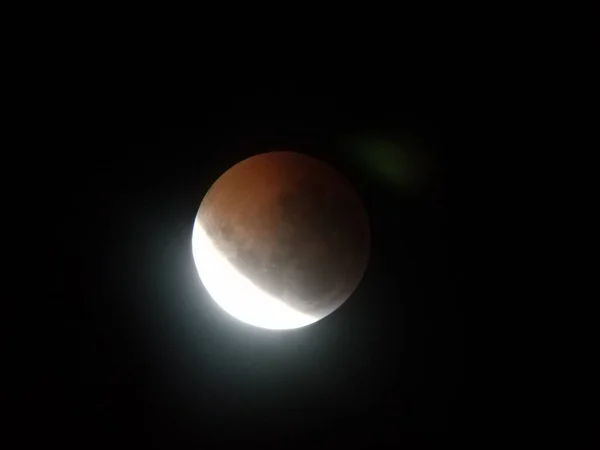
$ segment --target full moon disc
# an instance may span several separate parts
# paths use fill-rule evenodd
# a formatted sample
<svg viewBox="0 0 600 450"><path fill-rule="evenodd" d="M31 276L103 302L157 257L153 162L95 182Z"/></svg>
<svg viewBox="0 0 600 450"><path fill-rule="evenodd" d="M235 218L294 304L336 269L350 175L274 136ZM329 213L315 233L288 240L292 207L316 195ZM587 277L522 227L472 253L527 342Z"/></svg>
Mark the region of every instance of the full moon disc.
<svg viewBox="0 0 600 450"><path fill-rule="evenodd" d="M367 215L357 195L344 177L324 162L300 153L281 151L257 155L241 161L225 172L210 188L201 202L195 221L192 239L193 257L202 282L214 301L226 312L245 323L268 329L290 329L309 325L332 313L346 301L359 284L367 265L370 243L370 233Z"/></svg>

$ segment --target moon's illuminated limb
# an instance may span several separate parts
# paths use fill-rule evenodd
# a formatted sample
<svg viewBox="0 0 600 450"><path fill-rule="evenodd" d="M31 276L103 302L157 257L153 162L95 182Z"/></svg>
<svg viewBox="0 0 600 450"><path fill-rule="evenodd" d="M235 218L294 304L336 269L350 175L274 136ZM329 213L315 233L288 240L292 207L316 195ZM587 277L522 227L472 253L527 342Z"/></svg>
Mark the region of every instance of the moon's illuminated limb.
<svg viewBox="0 0 600 450"><path fill-rule="evenodd" d="M257 287L253 282L241 274L214 245L212 241L203 228L200 222L197 218L194 225L192 240L192 248L195 264L202 282L213 299L222 309L242 322L258 327L270 329L290 329L302 327L320 320L298 312L276 298L271 296Z"/></svg>

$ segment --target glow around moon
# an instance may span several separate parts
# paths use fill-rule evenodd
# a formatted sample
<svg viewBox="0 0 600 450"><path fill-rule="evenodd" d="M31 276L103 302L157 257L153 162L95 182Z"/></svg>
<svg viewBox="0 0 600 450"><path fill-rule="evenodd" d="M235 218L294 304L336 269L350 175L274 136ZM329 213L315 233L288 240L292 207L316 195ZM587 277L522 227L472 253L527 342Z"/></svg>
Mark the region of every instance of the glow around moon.
<svg viewBox="0 0 600 450"><path fill-rule="evenodd" d="M299 328L315 322L320 319L299 312L259 288L250 280L242 275L215 246L197 218L194 225L192 239L192 248L194 260L201 279L206 289L216 303L225 311L237 319L248 324L263 328L277 330Z"/></svg>

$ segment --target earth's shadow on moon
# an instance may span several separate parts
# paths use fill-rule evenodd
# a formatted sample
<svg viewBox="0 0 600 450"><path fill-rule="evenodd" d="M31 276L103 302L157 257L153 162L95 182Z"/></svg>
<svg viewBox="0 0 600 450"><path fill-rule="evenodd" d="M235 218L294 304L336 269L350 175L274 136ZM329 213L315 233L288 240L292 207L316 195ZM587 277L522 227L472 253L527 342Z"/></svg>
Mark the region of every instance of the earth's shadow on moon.
<svg viewBox="0 0 600 450"><path fill-rule="evenodd" d="M215 244L240 273L252 281L260 288L300 312L321 318L338 308L355 290L365 270L368 257L370 240L368 219L359 198L344 178L325 164L304 155L300 156L320 165L318 174L311 172L294 177L293 181L278 187L278 193L273 203L262 204L258 209L251 205L236 218L240 223L233 223L225 218L207 214L201 217L203 226ZM269 217L275 225L266 239L249 239L247 235L253 231L245 228L244 214ZM253 221L249 218L247 223L251 225Z"/></svg>

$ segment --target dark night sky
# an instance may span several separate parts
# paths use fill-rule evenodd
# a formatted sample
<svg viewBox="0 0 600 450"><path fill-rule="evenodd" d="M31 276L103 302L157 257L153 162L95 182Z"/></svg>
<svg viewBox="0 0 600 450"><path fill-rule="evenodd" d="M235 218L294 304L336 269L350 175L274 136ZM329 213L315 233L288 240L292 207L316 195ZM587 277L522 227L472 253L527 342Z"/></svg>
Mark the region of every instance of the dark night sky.
<svg viewBox="0 0 600 450"><path fill-rule="evenodd" d="M36 406L27 420L40 424L40 432L66 443L92 445L121 439L133 445L224 445L250 441L265 443L362 443L419 441L421 432L465 429L463 308L456 284L462 273L455 255L456 241L452 212L453 158L469 146L465 113L455 109L460 81L435 82L434 70L417 72L343 76L341 71L299 76L246 77L243 81L233 75L205 80L192 97L174 102L111 105L117 120L91 120L82 128L66 122L52 137L66 149L48 156L49 181L41 200L51 218L40 262L48 268L44 312L35 355L37 375L26 404ZM367 208L371 222L372 248L368 269L357 291L338 311L314 325L298 330L278 332L252 328L227 316L205 293L193 264L190 242L193 220L206 189L230 166L252 154L279 149L300 150L329 162L351 181Z"/></svg>
<svg viewBox="0 0 600 450"><path fill-rule="evenodd" d="M551 219L528 227L527 214L545 200L569 202L563 175L578 172L582 162L571 155L580 131L573 132L556 154L549 150L567 128L561 114L591 125L594 79L598 38L591 14L571 23L563 4L551 18L551 4L528 11L488 4L475 8L449 4L442 10L405 1L405 11L377 12L369 19L363 4L356 19L346 15L347 4L324 22L326 40L296 12L273 19L281 29L263 27L242 13L237 15L253 30L238 30L229 11L226 24L213 24L209 13L190 14L191 24L183 24L181 11L174 19L147 20L140 14L125 24L132 40L120 39L107 20L95 31L89 21L101 13L67 15L69 27L42 15L38 36L25 27L8 45L21 59L6 66L19 83L5 82L6 92L18 100L4 109L25 128L6 126L18 139L5 139L4 174L10 184L5 196L26 211L5 215L5 222L27 233L23 239L4 233L10 247L16 244L20 259L5 259L9 284L18 271L25 275L14 298L6 293L4 318L21 307L8 327L3 423L10 449L35 440L31 448L238 448L242 444L263 447L429 448L433 440L459 433L477 438L486 425L503 427L483 437L494 441L515 423L529 430L540 405L556 417L578 411L556 407L557 386L572 386L562 379L545 389L549 374L563 367L564 319L545 321L555 329L547 333L532 331L551 301L538 290L551 278L546 270L531 295L519 287L501 293L520 262L528 279L535 270L532 242L563 213L561 204L553 205ZM337 312L306 328L279 332L254 328L232 319L207 296L194 266L191 248L192 223L205 192L226 169L253 154L282 149L301 151L327 161L350 180L365 205L370 219L372 244L370 262L359 288ZM543 348L551 348L552 367L538 377L526 368ZM512 322L516 317L536 340L527 347ZM516 168L535 189L531 196L517 186ZM524 313L530 296L542 301L531 316ZM558 329L561 342L555 349L545 339ZM543 385L543 403L530 394ZM531 167L524 160L532 149L536 156ZM136 31L134 24L147 23L148 31ZM563 97L579 104L563 108ZM559 170L547 168L547 161L558 162ZM22 51L20 45L31 38L31 48ZM122 11L106 10L108 15L122 17ZM538 182L540 172L554 180Z"/></svg>

